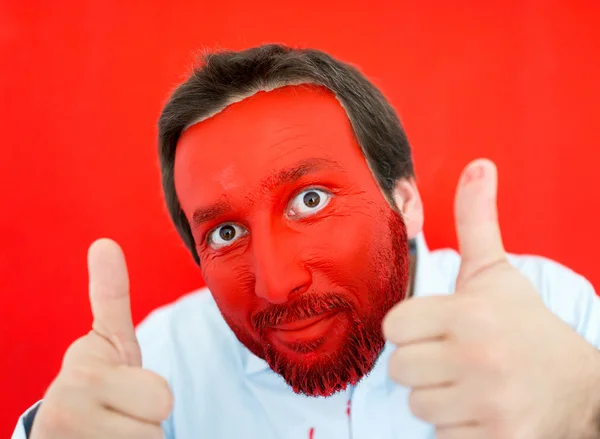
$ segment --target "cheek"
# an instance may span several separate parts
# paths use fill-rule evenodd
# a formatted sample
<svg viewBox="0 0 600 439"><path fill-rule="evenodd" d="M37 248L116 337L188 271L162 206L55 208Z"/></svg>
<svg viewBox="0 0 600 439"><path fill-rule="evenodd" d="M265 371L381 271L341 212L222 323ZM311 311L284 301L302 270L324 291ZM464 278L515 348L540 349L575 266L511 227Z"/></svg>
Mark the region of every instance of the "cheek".
<svg viewBox="0 0 600 439"><path fill-rule="evenodd" d="M255 278L249 265L243 262L243 258L232 258L228 261L205 259L201 260L202 271L205 282L222 312L235 320L239 320L244 319L256 304L256 297L254 293Z"/></svg>
<svg viewBox="0 0 600 439"><path fill-rule="evenodd" d="M373 208L372 212L367 209L360 211L354 210L351 215L337 216L316 226L310 242L321 243L311 248L306 258L308 264L325 273L330 280L341 286L361 289L378 276L378 271L384 265L389 264L389 250L391 246L387 215L379 208Z"/></svg>

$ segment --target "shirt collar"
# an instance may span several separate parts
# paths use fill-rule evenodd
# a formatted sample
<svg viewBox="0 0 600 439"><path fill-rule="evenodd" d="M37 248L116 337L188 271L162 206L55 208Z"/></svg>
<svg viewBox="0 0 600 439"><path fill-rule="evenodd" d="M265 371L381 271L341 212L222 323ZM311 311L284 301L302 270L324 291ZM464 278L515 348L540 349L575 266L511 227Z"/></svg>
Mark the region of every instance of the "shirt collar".
<svg viewBox="0 0 600 439"><path fill-rule="evenodd" d="M452 292L449 284L445 278L429 249L422 232L416 238L416 254L417 252L413 297L420 297L432 295L448 295Z"/></svg>
<svg viewBox="0 0 600 439"><path fill-rule="evenodd" d="M445 282L441 272L432 259L426 242L422 232L415 238L416 252L416 265L413 294L414 297L419 297L438 294L444 295L450 294L449 285ZM368 375L368 381L378 381L387 377L387 359L393 350L393 345L386 343L383 351L374 367ZM267 362L253 354L247 349L244 346L240 345L245 353L245 374L249 375L265 371L270 369Z"/></svg>

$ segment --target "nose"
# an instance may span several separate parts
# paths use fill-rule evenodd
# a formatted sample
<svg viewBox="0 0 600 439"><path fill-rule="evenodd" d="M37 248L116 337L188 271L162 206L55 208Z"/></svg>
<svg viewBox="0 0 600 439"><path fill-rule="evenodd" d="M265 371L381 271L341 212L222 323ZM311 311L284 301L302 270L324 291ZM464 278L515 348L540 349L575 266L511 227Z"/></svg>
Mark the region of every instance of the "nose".
<svg viewBox="0 0 600 439"><path fill-rule="evenodd" d="M281 304L289 300L291 296L304 293L310 288L312 281L312 275L297 258L298 248L293 243L293 239L288 239L282 234L278 234L277 239L271 234L258 237L254 235L253 243L255 272L255 294L260 297L272 303Z"/></svg>

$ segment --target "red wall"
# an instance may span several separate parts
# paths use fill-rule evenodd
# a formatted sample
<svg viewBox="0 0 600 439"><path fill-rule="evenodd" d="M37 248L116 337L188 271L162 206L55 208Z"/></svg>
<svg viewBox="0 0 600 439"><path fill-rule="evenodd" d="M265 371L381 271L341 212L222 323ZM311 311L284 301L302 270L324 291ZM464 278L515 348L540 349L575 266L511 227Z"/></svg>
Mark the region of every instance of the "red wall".
<svg viewBox="0 0 600 439"><path fill-rule="evenodd" d="M571 266L600 287L597 178L600 141L598 104L600 100L600 5L597 1L503 2L491 7L487 2L415 2L369 1L359 2L310 0L292 4L272 0L215 2L30 1L6 0L0 3L0 120L1 128L0 181L0 294L1 299L0 342L2 387L0 437L8 437L19 414L43 395L44 389L58 371L64 349L90 327L90 313L87 301L86 248L93 239L107 235L120 241L128 256L132 280L134 317L137 322L152 309L202 284L201 278L169 222L162 203L155 144L157 116L169 90L184 77L197 49L218 47L238 49L272 41L320 48L360 66L384 91L401 114L414 148L418 175L426 206L426 232L431 246L455 245L452 209L455 182L464 163L480 155L495 159L500 171L500 217L508 250L543 254Z"/></svg>

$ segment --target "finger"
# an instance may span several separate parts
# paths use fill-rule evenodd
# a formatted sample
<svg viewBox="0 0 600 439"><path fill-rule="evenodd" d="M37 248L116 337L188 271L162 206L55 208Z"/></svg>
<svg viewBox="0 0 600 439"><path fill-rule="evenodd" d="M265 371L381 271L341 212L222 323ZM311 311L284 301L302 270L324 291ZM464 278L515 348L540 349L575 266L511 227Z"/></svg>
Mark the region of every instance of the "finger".
<svg viewBox="0 0 600 439"><path fill-rule="evenodd" d="M453 385L446 386L418 389L413 390L409 396L409 406L412 413L417 417L425 422L439 426L449 427L453 425L457 425L469 423L475 423L473 408L469 406L469 402L465 400L462 390L459 386Z"/></svg>
<svg viewBox="0 0 600 439"><path fill-rule="evenodd" d="M468 423L466 424L456 425L440 427L436 428L436 439L479 439L483 438L488 437L485 433L480 425L473 423Z"/></svg>
<svg viewBox="0 0 600 439"><path fill-rule="evenodd" d="M423 341L434 338L439 338L444 337L447 333L449 319L451 315L451 296L426 296L424 297L415 297L399 303L390 310L383 320L383 333L386 339L399 346Z"/></svg>
<svg viewBox="0 0 600 439"><path fill-rule="evenodd" d="M90 360L95 364L101 365L106 363L113 364L117 364L121 363L121 355L115 350L115 346L104 337L92 330L86 335L78 339L69 346L63 358L62 367L64 371L73 367L77 368L83 364L89 364Z"/></svg>
<svg viewBox="0 0 600 439"><path fill-rule="evenodd" d="M98 412L86 422L87 433L91 435L82 434L81 437L86 437L102 439L108 438L125 439L164 439L164 435L160 423L145 422L129 416L107 409L97 409Z"/></svg>
<svg viewBox="0 0 600 439"><path fill-rule="evenodd" d="M134 366L141 366L141 356L136 336L131 314L129 290L129 279L124 255L117 243L109 239L99 239L90 246L88 254L89 288L90 301L94 320L93 327L95 331L109 340L119 352L124 363Z"/></svg>
<svg viewBox="0 0 600 439"><path fill-rule="evenodd" d="M456 381L459 375L457 363L453 358L450 342L444 340L411 344L397 349L390 356L388 369L390 377L399 384L408 387L415 388L449 385Z"/></svg>
<svg viewBox="0 0 600 439"><path fill-rule="evenodd" d="M457 237L462 261L458 280L463 281L482 269L505 259L504 251L497 213L497 169L492 161L485 159L479 159L470 163L464 170L460 180L455 199L455 217Z"/></svg>
<svg viewBox="0 0 600 439"><path fill-rule="evenodd" d="M114 410L147 422L162 422L170 415L173 405L173 397L166 380L160 376L148 370L123 366L109 370L105 376L105 386L101 387L99 398L102 403Z"/></svg>
<svg viewBox="0 0 600 439"><path fill-rule="evenodd" d="M105 406L95 398L90 398L90 389L83 390L77 387L53 384L45 396L40 408L40 414L36 418L43 415L46 420L55 419L61 423L55 423L56 437L71 437L95 439L117 438L130 439L137 438L142 439L163 438L159 423L146 422L113 410ZM36 420L32 426L34 430L39 427Z"/></svg>

